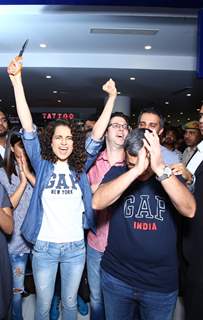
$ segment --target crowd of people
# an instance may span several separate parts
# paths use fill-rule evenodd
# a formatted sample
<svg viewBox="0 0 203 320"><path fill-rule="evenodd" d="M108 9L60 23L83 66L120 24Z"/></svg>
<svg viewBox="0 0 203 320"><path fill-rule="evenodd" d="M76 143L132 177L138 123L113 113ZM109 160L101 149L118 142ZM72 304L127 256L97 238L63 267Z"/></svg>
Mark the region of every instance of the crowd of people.
<svg viewBox="0 0 203 320"><path fill-rule="evenodd" d="M98 119L89 119L83 128L78 122L58 119L49 123L40 131L33 122L32 117L25 95L22 79L22 61L13 59L9 65L8 72L15 96L17 112L22 128L18 130L10 127L7 111L0 109L0 246L1 251L0 264L0 319L23 319L22 304L26 265L30 258L36 294L35 320L44 320L53 319L51 311L57 296L56 307L60 306L62 320L76 320L80 298L78 292L84 268L86 267L90 293L90 320L172 320L178 295L183 295L186 320L198 320L203 318L203 286L202 282L203 264L201 257L203 228L201 187L203 180L203 105L200 110L200 120L187 122L183 127L181 133L174 127L166 127L162 114L155 108L142 109L137 120L137 128L131 129L129 117L121 112L113 112L117 94L115 82L110 78L103 86L103 90L108 96L102 112Z"/></svg>

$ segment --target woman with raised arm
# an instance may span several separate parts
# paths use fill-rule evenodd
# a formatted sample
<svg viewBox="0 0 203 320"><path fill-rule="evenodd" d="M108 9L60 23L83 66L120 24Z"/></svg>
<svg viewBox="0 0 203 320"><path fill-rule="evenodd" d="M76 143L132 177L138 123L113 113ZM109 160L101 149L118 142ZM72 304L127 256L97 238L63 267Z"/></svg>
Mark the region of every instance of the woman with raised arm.
<svg viewBox="0 0 203 320"><path fill-rule="evenodd" d="M8 72L14 88L17 110L23 129L23 140L26 150L36 174L36 183L29 208L21 230L25 239L34 244L32 265L37 297L36 302L36 320L49 320L49 312L53 294L57 269L60 264L61 283L62 319L77 320L77 293L85 261L84 228L95 230L95 225L91 202L91 189L84 169L87 151L88 156L95 157L101 146L101 140L109 121L114 102L110 94L102 114L95 125L92 135L85 144L85 134L76 123L63 120L57 120L48 124L43 134L40 143L25 97L19 69L19 63L14 59L8 67Z"/></svg>
<svg viewBox="0 0 203 320"><path fill-rule="evenodd" d="M17 131L11 130L8 135L5 151L4 166L0 170L0 182L5 188L10 198L14 211L13 210L14 224L14 229L8 243L10 260L12 269L13 279L12 319L17 319L19 320L23 319L22 310L22 294L24 291L24 280L27 261L30 251L30 247L21 234L20 229L26 214L31 198L33 186L35 183L35 178L25 152L20 134Z"/></svg>

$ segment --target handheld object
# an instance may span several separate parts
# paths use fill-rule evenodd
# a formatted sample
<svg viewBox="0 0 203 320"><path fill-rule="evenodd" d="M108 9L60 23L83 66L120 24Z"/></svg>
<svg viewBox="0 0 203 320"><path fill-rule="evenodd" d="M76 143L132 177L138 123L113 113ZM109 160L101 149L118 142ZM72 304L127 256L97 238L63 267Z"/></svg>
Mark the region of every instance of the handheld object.
<svg viewBox="0 0 203 320"><path fill-rule="evenodd" d="M22 66L22 57L25 50L29 41L28 38L24 43L18 55L18 56L15 57L15 61L18 62L18 67L15 72L16 73L9 73L14 76L21 72ZM11 64L13 63L12 61Z"/></svg>
<svg viewBox="0 0 203 320"><path fill-rule="evenodd" d="M29 39L27 39L24 43L19 53L18 57L22 57L23 54L26 48L29 41Z"/></svg>

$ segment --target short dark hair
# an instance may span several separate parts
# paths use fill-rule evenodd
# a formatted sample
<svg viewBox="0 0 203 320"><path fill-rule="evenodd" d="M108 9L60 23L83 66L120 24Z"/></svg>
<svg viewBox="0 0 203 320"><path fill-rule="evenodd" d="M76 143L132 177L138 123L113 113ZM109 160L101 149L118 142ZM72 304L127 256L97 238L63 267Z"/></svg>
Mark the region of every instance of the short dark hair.
<svg viewBox="0 0 203 320"><path fill-rule="evenodd" d="M131 130L128 134L126 138L124 143L124 147L125 151L126 151L132 156L137 156L138 154L138 153L143 146L144 144L143 140L144 138L144 134L147 129L141 128L137 128L132 130Z"/></svg>
<svg viewBox="0 0 203 320"><path fill-rule="evenodd" d="M84 122L89 121L95 121L96 122L98 118L97 114L92 114L88 116L84 121Z"/></svg>
<svg viewBox="0 0 203 320"><path fill-rule="evenodd" d="M164 128L164 125L165 121L164 117L159 110L160 109L158 109L154 107L146 107L148 108L143 108L140 112L138 116L138 124L139 124L141 117L144 113L151 113L158 116L160 119L160 127L163 128Z"/></svg>
<svg viewBox="0 0 203 320"><path fill-rule="evenodd" d="M120 117L124 119L129 126L129 117L125 114L122 112L115 112L111 114L110 121L108 122L110 122L112 118L116 117Z"/></svg>
<svg viewBox="0 0 203 320"><path fill-rule="evenodd" d="M4 115L6 119L8 124L8 129L10 126L10 122L7 111L6 110L3 106L0 106L0 113L1 111Z"/></svg>

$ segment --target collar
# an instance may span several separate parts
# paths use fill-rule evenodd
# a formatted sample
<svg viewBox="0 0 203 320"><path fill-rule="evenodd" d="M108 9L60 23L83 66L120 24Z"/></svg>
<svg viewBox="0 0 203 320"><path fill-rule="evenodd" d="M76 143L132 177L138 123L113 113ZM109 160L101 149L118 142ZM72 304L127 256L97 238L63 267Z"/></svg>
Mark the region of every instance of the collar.
<svg viewBox="0 0 203 320"><path fill-rule="evenodd" d="M199 152L203 152L203 141L201 141L197 146L197 148Z"/></svg>
<svg viewBox="0 0 203 320"><path fill-rule="evenodd" d="M109 161L107 155L107 151L105 148L105 150L101 152L97 158L97 161L101 160L108 161ZM115 163L118 164L124 164L125 163L125 159L120 159Z"/></svg>

